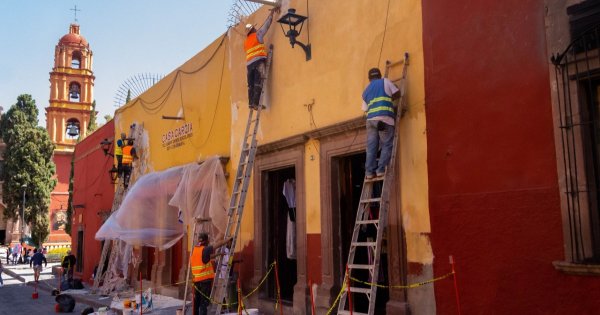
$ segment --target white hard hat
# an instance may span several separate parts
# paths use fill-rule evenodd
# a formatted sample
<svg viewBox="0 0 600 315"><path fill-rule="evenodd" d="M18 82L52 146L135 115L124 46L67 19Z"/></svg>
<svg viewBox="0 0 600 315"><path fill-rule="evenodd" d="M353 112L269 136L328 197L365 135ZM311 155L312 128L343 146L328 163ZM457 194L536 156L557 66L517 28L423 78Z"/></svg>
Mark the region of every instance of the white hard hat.
<svg viewBox="0 0 600 315"><path fill-rule="evenodd" d="M246 33L249 33L254 27L254 25L249 23L245 26Z"/></svg>

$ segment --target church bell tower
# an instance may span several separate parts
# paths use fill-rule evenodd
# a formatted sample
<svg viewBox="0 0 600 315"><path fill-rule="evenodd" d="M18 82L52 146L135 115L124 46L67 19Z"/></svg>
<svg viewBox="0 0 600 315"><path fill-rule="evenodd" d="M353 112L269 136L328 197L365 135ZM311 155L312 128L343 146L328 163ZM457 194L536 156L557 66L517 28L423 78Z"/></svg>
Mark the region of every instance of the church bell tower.
<svg viewBox="0 0 600 315"><path fill-rule="evenodd" d="M80 35L80 26L75 23L70 25L68 34L61 37L55 48L54 59L54 65L50 74L50 94L49 105L46 109L46 126L51 140L55 146L53 160L56 166L56 175L57 183L51 194L49 210L50 225L49 227L50 233L44 245L50 248L67 247L71 246L71 236L65 232L69 192L69 183L72 159L77 139L86 136L92 108L93 97L94 77L92 69L93 61L93 54L86 39Z"/></svg>
<svg viewBox="0 0 600 315"><path fill-rule="evenodd" d="M56 147L56 152L73 152L76 141L79 136L84 137L86 134L92 108L94 79L92 68L93 62L93 54L86 39L80 35L80 25L71 23L68 33L61 38L55 48L54 61L54 66L50 75L50 96L49 105L46 109L46 117L47 129L51 139Z"/></svg>

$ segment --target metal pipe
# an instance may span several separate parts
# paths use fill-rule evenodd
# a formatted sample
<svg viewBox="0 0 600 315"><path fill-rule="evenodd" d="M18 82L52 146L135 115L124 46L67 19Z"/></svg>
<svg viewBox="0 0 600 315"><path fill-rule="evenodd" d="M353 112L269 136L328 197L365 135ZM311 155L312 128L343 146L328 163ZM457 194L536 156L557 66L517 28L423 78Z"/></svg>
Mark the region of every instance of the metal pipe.
<svg viewBox="0 0 600 315"><path fill-rule="evenodd" d="M244 0L247 1L261 4L270 5L275 7L279 7L280 6L279 1L275 0Z"/></svg>

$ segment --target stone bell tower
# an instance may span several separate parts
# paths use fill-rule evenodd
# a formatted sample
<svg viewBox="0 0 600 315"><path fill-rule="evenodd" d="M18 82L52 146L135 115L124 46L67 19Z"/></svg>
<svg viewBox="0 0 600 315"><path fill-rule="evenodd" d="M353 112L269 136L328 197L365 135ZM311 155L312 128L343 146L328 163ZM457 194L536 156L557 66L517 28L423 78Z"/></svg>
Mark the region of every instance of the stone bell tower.
<svg viewBox="0 0 600 315"><path fill-rule="evenodd" d="M46 126L51 140L55 146L53 160L56 165L56 177L58 182L51 194L51 201L49 210L50 226L50 234L44 245L49 248L70 247L71 239L65 230L67 216L66 212L68 204L70 171L72 158L77 138L86 136L92 108L93 97L94 77L92 69L93 61L93 54L86 39L80 35L80 26L74 22L69 28L69 33L61 37L55 48L54 59L54 66L50 74L50 94L49 105L46 109Z"/></svg>
<svg viewBox="0 0 600 315"><path fill-rule="evenodd" d="M92 107L94 79L92 68L93 60L93 54L86 39L80 35L80 25L71 23L69 33L61 38L55 48L54 66L50 75L50 103L46 110L47 129L53 142L56 146L56 151L67 152L73 152L75 142L79 136L85 137Z"/></svg>

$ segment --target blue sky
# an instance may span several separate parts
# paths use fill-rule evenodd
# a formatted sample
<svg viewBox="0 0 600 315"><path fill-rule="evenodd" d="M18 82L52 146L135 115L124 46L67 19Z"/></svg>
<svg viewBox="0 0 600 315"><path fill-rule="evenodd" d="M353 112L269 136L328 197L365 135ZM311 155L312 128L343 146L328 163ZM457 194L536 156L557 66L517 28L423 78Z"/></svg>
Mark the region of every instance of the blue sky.
<svg viewBox="0 0 600 315"><path fill-rule="evenodd" d="M55 46L63 35L68 33L70 23L74 21L72 8L77 4L77 18L81 28L81 34L87 39L94 54L93 70L96 77L94 93L99 113L99 122L104 123L103 115L114 113L114 97L120 85L128 78L139 73L155 73L166 75L189 59L226 31L229 10L235 0L179 0L175 1L153 0L28 0L0 0L0 105L6 110L15 103L18 95L25 93L32 95L40 111L39 124L45 127L45 109L48 105L49 93L49 73L52 69Z"/></svg>

